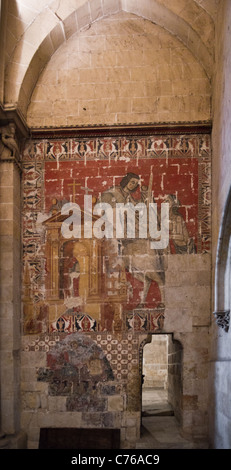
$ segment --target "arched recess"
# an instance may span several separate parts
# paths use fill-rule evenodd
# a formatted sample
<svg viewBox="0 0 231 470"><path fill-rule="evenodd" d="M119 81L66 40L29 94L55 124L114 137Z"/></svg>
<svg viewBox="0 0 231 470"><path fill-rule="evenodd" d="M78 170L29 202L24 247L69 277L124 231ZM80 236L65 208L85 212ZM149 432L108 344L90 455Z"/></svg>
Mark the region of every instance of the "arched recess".
<svg viewBox="0 0 231 470"><path fill-rule="evenodd" d="M19 108L24 116L33 90L40 74L51 57L61 44L67 40L75 33L91 26L92 23L119 12L123 11L134 14L150 21L162 27L180 40L191 52L204 69L209 79L212 75L213 58L199 35L188 22L155 0L145 0L141 2L132 0L117 0L113 2L106 0L99 2L74 0L70 3L63 0L51 2L48 7L40 13L26 30L18 42L6 69L5 84L5 105Z"/></svg>
<svg viewBox="0 0 231 470"><path fill-rule="evenodd" d="M230 305L231 297L230 290L231 268L230 250L231 242L231 185L230 187L228 195L223 214L218 241L216 261L215 276L215 309L214 313L218 325L228 333L230 321Z"/></svg>

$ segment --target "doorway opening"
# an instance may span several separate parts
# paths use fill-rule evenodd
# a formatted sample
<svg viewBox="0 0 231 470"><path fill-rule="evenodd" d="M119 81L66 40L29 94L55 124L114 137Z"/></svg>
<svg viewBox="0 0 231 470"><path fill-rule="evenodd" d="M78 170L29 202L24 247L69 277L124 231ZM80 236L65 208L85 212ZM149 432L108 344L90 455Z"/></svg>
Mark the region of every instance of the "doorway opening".
<svg viewBox="0 0 231 470"><path fill-rule="evenodd" d="M142 417L155 416L175 416L178 422L181 422L182 409L181 405L182 393L182 376L181 372L182 366L182 346L179 342L174 340L171 334L155 334L150 336L148 341L143 348L142 367Z"/></svg>

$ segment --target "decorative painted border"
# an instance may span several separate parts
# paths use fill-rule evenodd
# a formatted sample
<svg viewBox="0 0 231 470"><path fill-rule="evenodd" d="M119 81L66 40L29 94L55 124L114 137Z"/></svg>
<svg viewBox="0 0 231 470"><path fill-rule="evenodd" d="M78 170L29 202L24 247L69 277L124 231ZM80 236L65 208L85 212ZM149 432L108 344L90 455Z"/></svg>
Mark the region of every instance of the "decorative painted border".
<svg viewBox="0 0 231 470"><path fill-rule="evenodd" d="M138 159L182 157L197 158L201 157L210 159L210 134L191 134L191 135L182 134L176 136L172 134L166 136L162 134L158 135L142 136L133 136L119 137L81 138L77 137L62 140L61 138L53 139L29 140L26 144L23 153L23 162L30 161L42 162L43 161L79 161L104 160L109 159L117 161L123 158Z"/></svg>

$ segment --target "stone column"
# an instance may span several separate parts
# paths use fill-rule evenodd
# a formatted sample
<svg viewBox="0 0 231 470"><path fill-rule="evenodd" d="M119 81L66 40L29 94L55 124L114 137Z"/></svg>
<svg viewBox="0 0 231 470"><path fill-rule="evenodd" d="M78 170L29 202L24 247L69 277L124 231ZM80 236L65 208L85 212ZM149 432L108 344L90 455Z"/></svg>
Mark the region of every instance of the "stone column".
<svg viewBox="0 0 231 470"><path fill-rule="evenodd" d="M0 242L0 406L0 427L1 438L0 441L0 447L15 448L24 447L22 434L20 432L20 321L21 299L21 257L20 224L21 201L20 196L20 159L19 152L15 136L15 127L13 123L0 128Z"/></svg>

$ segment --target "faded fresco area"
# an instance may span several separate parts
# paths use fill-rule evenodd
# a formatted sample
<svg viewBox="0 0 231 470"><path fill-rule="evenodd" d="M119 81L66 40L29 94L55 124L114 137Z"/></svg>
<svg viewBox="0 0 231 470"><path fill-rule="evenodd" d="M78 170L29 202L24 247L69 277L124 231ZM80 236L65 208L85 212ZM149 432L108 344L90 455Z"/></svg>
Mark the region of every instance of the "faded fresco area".
<svg viewBox="0 0 231 470"><path fill-rule="evenodd" d="M25 148L23 171L24 205L23 210L24 310L23 325L25 334L44 333L105 332L131 331L150 332L160 331L164 325L165 295L165 276L169 254L207 253L210 249L210 178L210 159L209 138L205 135L184 136L86 139L46 140L29 142ZM113 207L118 203L156 202L159 211L161 202L168 202L170 210L169 245L165 250L154 250L150 248L150 239L100 239L96 237L64 239L60 228L66 217L60 210L67 201L79 204L84 218L84 198L86 194L92 196L92 210L97 202L107 202ZM92 224L98 218L93 215Z"/></svg>
<svg viewBox="0 0 231 470"><path fill-rule="evenodd" d="M148 333L165 332L166 312L175 315L170 309L166 307L166 274L177 276L177 264L184 256L188 264L190 257L199 259L210 252L210 136L202 135L165 136L51 140L44 139L28 142L23 155L23 298L22 337L25 366L33 355L36 366L36 374L28 385L28 390L48 385L46 393L51 399L43 401L45 409L51 413L54 406L62 411L76 412L81 415L81 426L113 427L126 428L126 419L134 419L134 432L139 433L139 425L142 345L146 342ZM151 201L155 201L159 218L161 203L169 202L169 242L167 248L154 250L150 246L150 238L117 238L107 239L94 236L64 238L61 226L70 215L62 212L63 205L70 202L78 204L81 210L81 226L88 220L89 211L93 212L98 202L107 202L114 211L115 204L130 202L134 207L140 202L147 204ZM91 207L84 204L85 195L91 195ZM93 214L90 224L95 224L100 218ZM173 273L173 257L178 261ZM59 397L59 401L53 402L51 397ZM179 309L176 320L180 322Z"/></svg>

